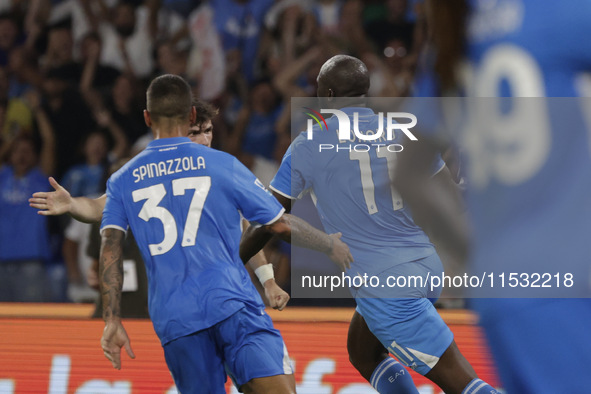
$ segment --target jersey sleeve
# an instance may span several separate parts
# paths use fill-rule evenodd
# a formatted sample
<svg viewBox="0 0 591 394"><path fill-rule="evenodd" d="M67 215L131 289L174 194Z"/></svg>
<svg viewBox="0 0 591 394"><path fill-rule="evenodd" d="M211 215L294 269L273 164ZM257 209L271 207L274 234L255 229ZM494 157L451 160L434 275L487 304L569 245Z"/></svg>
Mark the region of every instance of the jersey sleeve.
<svg viewBox="0 0 591 394"><path fill-rule="evenodd" d="M292 179L291 172L291 145L284 155L283 159L277 172L270 184L270 188L274 191L283 196L292 200L298 198L292 195L292 190L291 183Z"/></svg>
<svg viewBox="0 0 591 394"><path fill-rule="evenodd" d="M121 191L119 186L112 176L107 182L107 197L105 207L103 211L101 226L101 232L107 228L114 228L126 232L128 225L128 220L124 205Z"/></svg>
<svg viewBox="0 0 591 394"><path fill-rule="evenodd" d="M265 225L273 223L281 217L285 210L281 205L255 176L241 163L236 159L233 160L233 194L236 205L242 214L247 220Z"/></svg>
<svg viewBox="0 0 591 394"><path fill-rule="evenodd" d="M307 154L308 150L304 143L305 134L301 134L290 146L284 155L279 170L269 185L272 190L285 197L293 200L301 198L311 186L311 183L306 175L309 171L308 165L311 161ZM295 150L297 157L292 154Z"/></svg>

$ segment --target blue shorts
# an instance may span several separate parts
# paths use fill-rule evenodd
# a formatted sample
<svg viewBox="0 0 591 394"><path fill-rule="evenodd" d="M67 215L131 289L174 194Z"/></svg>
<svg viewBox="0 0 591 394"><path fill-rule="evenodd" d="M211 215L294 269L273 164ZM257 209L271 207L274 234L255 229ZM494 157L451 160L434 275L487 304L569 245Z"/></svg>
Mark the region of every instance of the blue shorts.
<svg viewBox="0 0 591 394"><path fill-rule="evenodd" d="M165 358L178 390L182 393L225 394L226 372L231 377L235 385L239 388L251 379L293 373L286 348L279 331L274 328L271 319L263 310L246 306L233 315L210 328L174 340L163 346Z"/></svg>
<svg viewBox="0 0 591 394"><path fill-rule="evenodd" d="M453 334L442 319L433 305L439 294L439 288L433 293L427 288L409 289L409 298L370 298L356 297L357 312L363 316L370 330L387 349L403 364L423 375L427 374L434 366L453 341ZM426 276L428 271L432 275L436 275L441 272L441 262L435 254L426 258L396 266L387 274L400 275L415 275Z"/></svg>

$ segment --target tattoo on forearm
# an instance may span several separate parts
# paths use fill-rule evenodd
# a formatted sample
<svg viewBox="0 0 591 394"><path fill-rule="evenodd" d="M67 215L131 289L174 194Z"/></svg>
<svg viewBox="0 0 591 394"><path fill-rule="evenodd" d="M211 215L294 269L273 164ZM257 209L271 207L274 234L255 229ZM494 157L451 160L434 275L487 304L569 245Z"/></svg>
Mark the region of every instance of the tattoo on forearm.
<svg viewBox="0 0 591 394"><path fill-rule="evenodd" d="M124 233L119 230L108 228L103 231L102 242L99 264L99 277L103 307L103 319L107 320L113 317L120 317L120 305L123 280L122 247Z"/></svg>
<svg viewBox="0 0 591 394"><path fill-rule="evenodd" d="M333 241L329 236L329 235L315 228L302 219L290 214L285 214L281 219L291 230L291 243L297 246L300 246L315 250L328 254L332 251Z"/></svg>

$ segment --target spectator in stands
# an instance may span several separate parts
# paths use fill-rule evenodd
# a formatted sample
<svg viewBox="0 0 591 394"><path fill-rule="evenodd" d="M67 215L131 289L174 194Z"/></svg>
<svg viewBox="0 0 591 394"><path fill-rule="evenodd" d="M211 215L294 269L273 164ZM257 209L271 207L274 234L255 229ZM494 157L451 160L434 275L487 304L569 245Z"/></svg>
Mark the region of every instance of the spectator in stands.
<svg viewBox="0 0 591 394"><path fill-rule="evenodd" d="M8 72L6 67L0 67L0 99L3 100L7 100L8 98L9 83ZM2 124L0 124L1 128Z"/></svg>
<svg viewBox="0 0 591 394"><path fill-rule="evenodd" d="M21 131L28 133L32 132L34 119L31 110L22 97L14 97L9 99L9 88L10 84L6 68L0 68L0 104L2 108L2 114L0 122L0 162L8 150L9 142Z"/></svg>
<svg viewBox="0 0 591 394"><path fill-rule="evenodd" d="M70 192L73 197L81 196L98 197L104 193L109 163L116 162L127 153L127 141L123 132L112 119L107 111L95 112L97 123L104 129L97 129L88 135L84 145L85 163L74 166L65 174L62 183ZM87 248L91 231L91 224L71 220L66 229L62 252L68 273L68 298L74 302L96 302L98 294L88 283L87 276L92 264L92 260L87 254ZM113 148L108 152L109 146L108 136L104 130L108 130L110 136L115 142Z"/></svg>
<svg viewBox="0 0 591 394"><path fill-rule="evenodd" d="M122 74L116 79L108 97L106 99L106 108L111 114L113 119L121 128L125 134L130 145L132 145L137 139L145 134L147 129L143 120L143 101L137 93L138 92L136 79L132 76L127 74Z"/></svg>
<svg viewBox="0 0 591 394"><path fill-rule="evenodd" d="M153 71L154 63L152 56L154 40L157 34L156 9L143 7L137 7L128 1L121 1L114 7L112 20L101 20L99 31L104 45L101 52L101 63L116 68L121 72L130 73L140 78L148 78Z"/></svg>
<svg viewBox="0 0 591 394"><path fill-rule="evenodd" d="M193 88L194 95L199 98L207 100L212 100L220 98L222 96L226 86L226 63L225 54L222 46L221 39L214 22L214 11L210 4L204 3L198 7L189 15L187 25L183 34L190 37L191 43L191 47L187 63L187 73L189 77L189 81L194 82L197 86Z"/></svg>
<svg viewBox="0 0 591 394"><path fill-rule="evenodd" d="M86 100L89 101L88 95L93 89L102 96L107 95L120 73L118 70L110 66L103 65L99 63L102 45L99 35L95 32L90 32L82 39L80 49L80 56L83 66L80 84L80 89Z"/></svg>
<svg viewBox="0 0 591 394"><path fill-rule="evenodd" d="M187 53L178 49L170 42L161 42L157 47L156 51L157 69L157 74L173 74L182 76L187 79Z"/></svg>
<svg viewBox="0 0 591 394"><path fill-rule="evenodd" d="M94 114L97 123L101 128L95 130L87 136L83 146L85 162L74 166L64 175L62 182L74 197L83 196L98 197L104 193L107 171L110 162L114 162L126 154L128 146L125 135L106 110L97 110ZM88 283L86 277L93 261L85 254L92 225L71 220L65 230L62 251L68 274L68 299L74 302L95 302L98 294ZM109 138L114 141L113 148L109 150Z"/></svg>
<svg viewBox="0 0 591 394"><path fill-rule="evenodd" d="M98 129L87 135L83 145L83 149L85 161L70 168L68 170L63 177L61 182L66 189L68 189L73 197L84 196L88 195L92 196L100 194L104 188L104 176L106 171L108 147L108 143L106 135Z"/></svg>
<svg viewBox="0 0 591 394"><path fill-rule="evenodd" d="M202 1L198 0L162 0L163 6L176 12L181 15L189 15L192 9L193 9Z"/></svg>
<svg viewBox="0 0 591 394"><path fill-rule="evenodd" d="M73 197L84 196L97 196L104 193L105 177L109 165L122 157L127 153L128 145L127 140L123 131L106 110L99 110L94 113L95 119L99 128L97 128L86 136L82 148L84 158L84 162L73 166L67 171L62 180L63 186L68 189Z"/></svg>
<svg viewBox="0 0 591 394"><path fill-rule="evenodd" d="M0 141L4 141L0 145L0 162L9 157L11 144L14 139L22 134L37 139L35 124L36 121L38 129L42 127L44 131L52 127L46 124L47 120L47 114L43 111L37 111L41 104L41 98L38 92L31 89L21 97L12 98L6 102L6 110L4 118L4 127L0 134ZM53 151L55 148L53 136L47 143ZM54 167L52 162L51 165L52 172Z"/></svg>
<svg viewBox="0 0 591 394"><path fill-rule="evenodd" d="M41 155L38 154L35 141L32 136L22 133L15 137L11 144L8 164L0 167L0 301L46 301L46 284L47 280L45 266L50 257L49 235L46 218L35 213L28 205L28 198L33 191L47 189L46 177L53 172L54 135L46 114L38 107L35 112L42 140Z"/></svg>
<svg viewBox="0 0 591 394"><path fill-rule="evenodd" d="M45 76L43 83L43 108L47 113L53 128L56 132L56 175L60 177L73 165L80 159L76 153L76 149L82 142L87 134L95 128L95 123L92 114L77 90L69 87L67 70L59 68L49 70Z"/></svg>
<svg viewBox="0 0 591 394"><path fill-rule="evenodd" d="M239 59L240 69L249 84L253 83L257 79L256 71L254 66L257 62L257 56L259 45L259 41L262 33L265 14L273 4L273 0L213 0L210 2L213 9L214 21L217 30L221 38L224 51L237 50L240 55Z"/></svg>
<svg viewBox="0 0 591 394"><path fill-rule="evenodd" d="M341 13L343 5L343 0L318 0L313 3L312 11L315 17L319 27L323 34L330 36L337 37L346 27L341 25Z"/></svg>
<svg viewBox="0 0 591 394"><path fill-rule="evenodd" d="M36 58L32 52L23 46L12 49L9 55L8 65L9 79L9 87L8 94L9 98L20 97L27 91L32 88L37 88L42 82L42 77L39 71Z"/></svg>
<svg viewBox="0 0 591 394"><path fill-rule="evenodd" d="M273 77L282 67L289 65L294 59L311 46L312 38L319 38L314 36L317 31L315 18L305 3L289 0L285 0L275 4L266 15L265 20L266 30L262 40L261 46L262 62L263 70L269 73L265 76Z"/></svg>
<svg viewBox="0 0 591 394"><path fill-rule="evenodd" d="M273 77L273 85L283 97L283 101L287 103L291 97L304 97L316 95L316 78L321 66L330 55L332 48L324 47L318 45L312 47L300 56L293 62L287 65L277 74Z"/></svg>
<svg viewBox="0 0 591 394"><path fill-rule="evenodd" d="M144 4L137 6L128 0L124 0L116 4L112 11L113 18L108 19L103 17L100 21L98 30L101 36L103 44L101 55L101 64L109 65L125 73L129 73L139 78L147 78L152 74L155 64L153 56L155 41L169 39L183 27L183 21L181 17L171 11L162 9L158 0L146 0Z"/></svg>
<svg viewBox="0 0 591 394"><path fill-rule="evenodd" d="M386 48L391 40L396 39L401 40L406 48L411 48L413 40L414 27L414 23L407 20L407 0L387 0L385 3L385 13L383 18L377 18L368 22L365 26L365 30L368 36L378 49Z"/></svg>
<svg viewBox="0 0 591 394"><path fill-rule="evenodd" d="M65 231L62 252L67 270L68 281L67 296L70 301L78 303L90 303L94 302L99 298L99 294L96 289L90 286L87 278L87 274L93 264L92 260L87 254L88 243L92 225L74 220L71 220Z"/></svg>
<svg viewBox="0 0 591 394"><path fill-rule="evenodd" d="M5 98L0 97L0 151L1 153L3 151L4 142L6 138L4 132L4 126L6 119L6 114L7 110L8 102ZM2 156L0 152L0 159ZM1 158L0 161L1 163Z"/></svg>
<svg viewBox="0 0 591 394"><path fill-rule="evenodd" d="M72 35L74 43L74 56L77 60L80 55L78 51L84 37L89 33L93 31L97 32L101 19L108 18L109 8L113 6L118 0L83 1L77 0L64 0L57 3L53 1L54 4L50 7L48 22L51 26L67 19L71 20Z"/></svg>
<svg viewBox="0 0 591 394"><path fill-rule="evenodd" d="M41 60L42 65L44 70L61 67L67 68L72 81L78 82L81 74L81 65L75 62L73 56L73 40L70 21L66 20L55 25L50 28L47 38L47 48L44 55Z"/></svg>
<svg viewBox="0 0 591 394"><path fill-rule="evenodd" d="M369 92L370 96L381 97L403 97L408 96L412 82L415 65L415 58L409 55L409 50L403 41L398 39L393 39L388 42L381 55L370 52L363 53L362 58L367 65L370 73L371 86Z"/></svg>
<svg viewBox="0 0 591 394"><path fill-rule="evenodd" d="M10 52L24 41L14 15L7 13L0 14L0 66L7 66Z"/></svg>
<svg viewBox="0 0 591 394"><path fill-rule="evenodd" d="M260 82L252 88L248 100L241 110L232 135L235 144L234 149L241 152L238 158L267 186L277 169L278 164L277 157L281 158L281 153L277 156L275 151L278 138L277 123L283 111L288 111L287 106L282 105L278 95L269 82Z"/></svg>

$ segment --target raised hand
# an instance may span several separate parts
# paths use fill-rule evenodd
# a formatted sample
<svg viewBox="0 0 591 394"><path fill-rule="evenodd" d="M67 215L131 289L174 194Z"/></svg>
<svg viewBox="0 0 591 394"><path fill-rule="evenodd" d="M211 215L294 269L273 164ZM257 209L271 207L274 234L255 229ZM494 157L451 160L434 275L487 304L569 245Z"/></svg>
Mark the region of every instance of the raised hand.
<svg viewBox="0 0 591 394"><path fill-rule="evenodd" d="M69 192L58 183L53 177L49 177L49 182L55 191L51 192L35 192L29 200L29 205L32 207L40 210L38 214L46 216L50 216L59 215L70 212L72 201L73 200Z"/></svg>

